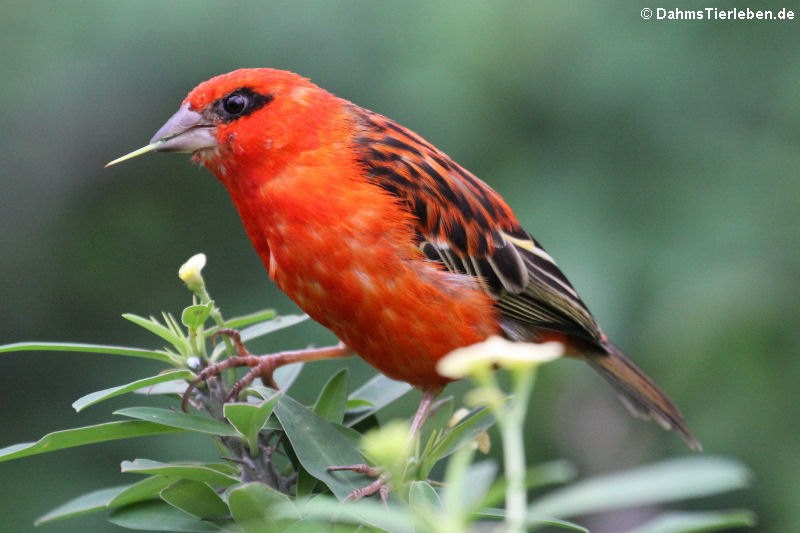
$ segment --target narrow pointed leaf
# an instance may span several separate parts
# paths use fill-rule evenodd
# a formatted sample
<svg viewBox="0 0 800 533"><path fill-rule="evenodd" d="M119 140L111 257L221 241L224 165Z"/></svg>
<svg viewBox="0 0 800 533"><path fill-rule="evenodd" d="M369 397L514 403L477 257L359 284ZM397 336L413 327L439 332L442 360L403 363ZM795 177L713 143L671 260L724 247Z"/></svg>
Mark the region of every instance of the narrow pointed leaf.
<svg viewBox="0 0 800 533"><path fill-rule="evenodd" d="M88 394L80 398L73 403L72 407L78 412L87 407L119 395L172 380L182 380L192 378L194 375L190 370L173 370L154 376L137 380L133 382L99 391Z"/></svg>
<svg viewBox="0 0 800 533"><path fill-rule="evenodd" d="M53 509L35 520L34 524L36 526L57 520L67 518L74 517L106 509L110 501L121 492L128 488L128 486L120 486L97 490L80 496L69 501Z"/></svg>
<svg viewBox="0 0 800 533"><path fill-rule="evenodd" d="M146 358L158 360L170 364L174 364L174 362L170 357L163 353L158 351L118 346L80 343L52 342L22 342L20 343L9 344L0 346L0 353L7 353L23 351L56 351L98 353Z"/></svg>
<svg viewBox="0 0 800 533"><path fill-rule="evenodd" d="M166 476L156 475L147 477L136 483L130 485L114 497L107 505L111 508L124 506L143 501L157 498L161 490L173 483L175 480Z"/></svg>
<svg viewBox="0 0 800 533"><path fill-rule="evenodd" d="M420 476L427 477L437 462L443 458L448 456L464 445L468 443L494 424L495 420L487 407L479 407L472 411L454 426L438 437L436 441L427 445L424 453L420 460Z"/></svg>
<svg viewBox="0 0 800 533"><path fill-rule="evenodd" d="M491 427L495 422L494 417L490 414L490 410L485 407L479 407L470 412L466 417L461 420L446 433L438 446L439 459L448 456L464 443L471 441L484 431Z"/></svg>
<svg viewBox="0 0 800 533"><path fill-rule="evenodd" d="M132 407L118 410L113 413L114 414L147 421L185 430L221 436L238 436L237 431L231 426L207 417L185 413L168 409L151 407Z"/></svg>
<svg viewBox="0 0 800 533"><path fill-rule="evenodd" d="M122 317L134 323L167 341L180 353L187 354L190 348L187 340L183 335L178 335L169 328L162 325L153 319L149 319L130 313L122 314Z"/></svg>
<svg viewBox="0 0 800 533"><path fill-rule="evenodd" d="M154 395L168 395L173 394L181 396L183 395L188 386L188 382L185 380L171 380L156 384L146 388L147 389L141 389L133 390L134 394L147 395L147 396Z"/></svg>
<svg viewBox="0 0 800 533"><path fill-rule="evenodd" d="M717 531L727 531L734 529L748 527L755 527L757 522L755 514L751 511L742 509L705 512L668 512L660 515L629 533L697 533Z"/></svg>
<svg viewBox="0 0 800 533"><path fill-rule="evenodd" d="M322 418L330 422L339 424L342 422L347 404L347 400L349 373L347 369L343 368L331 377L323 387L312 409L312 411Z"/></svg>
<svg viewBox="0 0 800 533"><path fill-rule="evenodd" d="M529 491L541 488L548 485L558 484L562 484L572 480L576 477L577 473L575 467L565 460L555 460L531 466L527 469L525 478L526 482L526 487ZM484 499L483 506L489 507L500 503L505 499L506 483L504 479L498 479L491 487Z"/></svg>
<svg viewBox="0 0 800 533"><path fill-rule="evenodd" d="M363 462L359 452L334 426L288 396L282 396L274 410L300 462L309 473L326 484L340 500L345 497L358 486L355 481L365 479L350 472L330 472L326 469L331 466L356 464Z"/></svg>
<svg viewBox="0 0 800 533"><path fill-rule="evenodd" d="M164 463L145 459L137 459L133 461L123 461L121 465L121 471L127 473L140 473L160 475L174 478L191 480L225 486L229 486L238 483L239 479L235 475L225 472L230 472L230 466L221 464Z"/></svg>
<svg viewBox="0 0 800 533"><path fill-rule="evenodd" d="M73 429L58 431L47 434L38 441L13 445L0 449L0 462L36 454L89 444L128 438L178 432L184 430L150 422L135 420L113 422Z"/></svg>
<svg viewBox="0 0 800 533"><path fill-rule="evenodd" d="M225 327L227 328L238 329L256 323L273 319L277 314L275 310L270 309L266 309L249 314L240 316L225 320ZM220 328L216 327L208 329L205 333L206 337L210 337Z"/></svg>
<svg viewBox="0 0 800 533"><path fill-rule="evenodd" d="M228 507L214 490L205 483L181 479L164 488L160 493L160 497L169 504L178 509L197 518L207 520L222 519L229 515Z"/></svg>
<svg viewBox="0 0 800 533"><path fill-rule="evenodd" d="M217 532L221 529L212 523L195 518L177 509L162 501L146 501L117 509L110 514L109 521L114 524L129 529L155 531L186 532Z"/></svg>
<svg viewBox="0 0 800 533"><path fill-rule="evenodd" d="M533 531L543 527L551 526L563 529L585 533L590 533L589 530L578 524L564 520L552 518L542 518L538 519L528 517L528 531ZM505 509L493 508L484 508L472 513L472 516L480 518L491 518L499 520L504 520L506 516Z"/></svg>
<svg viewBox="0 0 800 533"><path fill-rule="evenodd" d="M670 460L622 472L598 476L549 493L532 504L529 508L530 515L567 517L611 510L702 497L747 487L751 478L749 470L740 463L728 458L710 457L688 457Z"/></svg>

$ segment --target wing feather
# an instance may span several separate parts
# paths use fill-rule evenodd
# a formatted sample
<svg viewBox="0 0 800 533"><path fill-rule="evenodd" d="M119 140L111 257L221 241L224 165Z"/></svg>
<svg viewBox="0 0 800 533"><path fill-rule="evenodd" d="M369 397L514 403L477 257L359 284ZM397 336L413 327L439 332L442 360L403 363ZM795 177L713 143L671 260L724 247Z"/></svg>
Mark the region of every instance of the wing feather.
<svg viewBox="0 0 800 533"><path fill-rule="evenodd" d="M473 277L478 285L491 294L500 313L505 331L514 338L535 340L540 329L565 333L601 346L603 336L594 318L552 258L518 223L510 208L494 190L416 134L380 115L352 105L351 110L361 126L361 135L354 141L368 179L402 201L416 221L416 244L427 259L440 263L447 270Z"/></svg>

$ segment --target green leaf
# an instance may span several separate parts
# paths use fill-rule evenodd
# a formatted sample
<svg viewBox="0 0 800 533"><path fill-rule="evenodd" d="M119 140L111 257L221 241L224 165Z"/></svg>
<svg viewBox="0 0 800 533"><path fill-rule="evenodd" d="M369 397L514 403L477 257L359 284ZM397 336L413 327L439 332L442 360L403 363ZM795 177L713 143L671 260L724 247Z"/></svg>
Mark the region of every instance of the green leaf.
<svg viewBox="0 0 800 533"><path fill-rule="evenodd" d="M363 385L349 395L349 400L361 402L366 402L369 407L355 409L347 412L344 424L351 427L370 416L381 409L409 392L413 387L407 383L392 380L381 374L377 374Z"/></svg>
<svg viewBox="0 0 800 533"><path fill-rule="evenodd" d="M670 512L659 515L645 524L629 533L697 533L723 530L727 531L734 528L755 527L757 522L755 514L749 510L739 509L732 510L703 512Z"/></svg>
<svg viewBox="0 0 800 533"><path fill-rule="evenodd" d="M162 501L146 501L117 509L110 514L109 521L114 524L129 529L156 531L187 532L219 532L220 528L209 522L190 516Z"/></svg>
<svg viewBox="0 0 800 533"><path fill-rule="evenodd" d="M526 487L529 491L537 489L548 485L565 483L575 478L577 474L576 470L568 461L562 460L555 460L529 467L526 472ZM485 497L482 505L489 507L497 504L503 501L505 497L506 483L504 479L498 479L492 486Z"/></svg>
<svg viewBox="0 0 800 533"><path fill-rule="evenodd" d="M137 357L159 360L166 363L171 364L175 363L172 358L160 351L150 350L109 345L78 343L54 342L23 342L0 346L0 353L7 353L23 351L57 351L99 353Z"/></svg>
<svg viewBox="0 0 800 533"><path fill-rule="evenodd" d="M327 523L323 524L309 519L305 519L295 522L279 533L316 533L320 531L327 533L370 533L366 529L359 527L354 528L353 526L345 524L337 524Z"/></svg>
<svg viewBox="0 0 800 533"><path fill-rule="evenodd" d="M56 520L78 516L106 509L110 501L121 492L129 487L127 486L119 486L94 491L80 496L69 501L53 509L35 520L34 524L36 526Z"/></svg>
<svg viewBox="0 0 800 533"><path fill-rule="evenodd" d="M257 404L239 403L228 403L223 406L224 415L246 442L252 456L256 456L259 452L258 441L258 435L272 413L275 406L282 395L280 392L276 392L269 398Z"/></svg>
<svg viewBox="0 0 800 533"><path fill-rule="evenodd" d="M192 480L224 486L228 486L238 483L239 479L231 473L230 465L218 464L166 463L144 459L137 459L133 461L123 461L121 465L121 471L127 473L140 473L161 475L173 478Z"/></svg>
<svg viewBox="0 0 800 533"><path fill-rule="evenodd" d="M327 522L333 520L339 523L364 524L394 533L413 533L414 529L411 514L405 510L393 506L388 508L378 501L364 499L357 501L340 502L330 497L322 496L317 496L304 504L300 510L305 517ZM312 529L309 531L318 531L321 529Z"/></svg>
<svg viewBox="0 0 800 533"><path fill-rule="evenodd" d="M483 502L484 497L495 479L497 472L497 465L494 460L489 459L470 464L465 474L465 485L471 489L465 492L464 504L467 509L473 509Z"/></svg>
<svg viewBox="0 0 800 533"><path fill-rule="evenodd" d="M214 435L225 436L238 436L237 432L233 427L213 419L204 416L189 414L168 409L152 407L132 407L118 410L113 413L114 414L156 423L175 428Z"/></svg>
<svg viewBox="0 0 800 533"><path fill-rule="evenodd" d="M569 462L565 460L554 460L529 467L526 473L526 480L527 488L531 490L554 484L562 484L571 481L577 476L577 472L574 466Z"/></svg>
<svg viewBox="0 0 800 533"><path fill-rule="evenodd" d="M36 442L16 444L0 449L0 462L47 452L94 443L136 437L178 432L183 430L149 422L139 421L118 421L49 433Z"/></svg>
<svg viewBox="0 0 800 533"><path fill-rule="evenodd" d="M271 309L265 309L249 314L240 316L225 320L225 328L239 329L251 324L272 319L277 315L276 311ZM205 331L205 336L208 337L212 336L219 328L215 327Z"/></svg>
<svg viewBox="0 0 800 533"><path fill-rule="evenodd" d="M304 367L305 363L303 362L296 363L285 365L280 367L274 372L273 377L280 390L284 391L288 391L299 375Z"/></svg>
<svg viewBox="0 0 800 533"><path fill-rule="evenodd" d="M295 325L309 319L308 315L283 315L274 318L274 319L259 323L241 330L240 335L243 343L251 340L268 334L274 331ZM225 344L218 344L214 349L210 358L215 361L225 349ZM230 322L226 322L226 326L233 327L229 326Z"/></svg>
<svg viewBox="0 0 800 533"><path fill-rule="evenodd" d="M201 482L180 479L162 490L159 495L164 501L182 511L197 518L207 520L222 519L229 515L228 507L212 488Z"/></svg>
<svg viewBox="0 0 800 533"><path fill-rule="evenodd" d="M578 524L569 521L552 518L540 518L538 519L529 519L529 527L532 529L538 529L541 527L551 526L571 530L578 531L584 533L591 533L590 530Z"/></svg>
<svg viewBox="0 0 800 533"><path fill-rule="evenodd" d="M444 486L441 497L443 502L443 506L446 513L451 516L453 520L461 522L463 517L470 511L465 504L468 493L470 489L466 482L466 474L475 452L469 447L462 447L455 452L452 457L447 463L445 471Z"/></svg>
<svg viewBox="0 0 800 533"><path fill-rule="evenodd" d="M409 493L409 506L413 509L428 515L436 516L442 509L442 502L434 488L426 481L413 481L410 486Z"/></svg>
<svg viewBox="0 0 800 533"><path fill-rule="evenodd" d="M136 483L130 485L122 491L108 503L109 508L126 506L134 503L157 498L161 490L174 482L174 478L158 475L149 476Z"/></svg>
<svg viewBox="0 0 800 533"><path fill-rule="evenodd" d="M432 436L436 440L429 441L420 457L419 473L421 477L427 477L437 462L451 454L462 446L470 442L481 433L493 425L495 420L487 407L479 407L470 412L455 425L442 434Z"/></svg>
<svg viewBox="0 0 800 533"><path fill-rule="evenodd" d="M289 525L292 521L300 518L299 513L287 496L264 484L255 482L251 482L233 488L227 493L228 504L235 521L244 529L245 533L271 533Z"/></svg>
<svg viewBox="0 0 800 533"><path fill-rule="evenodd" d="M340 500L357 488L355 481L365 479L350 472L328 472L327 467L332 466L356 464L364 462L357 449L330 423L312 412L288 396L282 396L274 410L302 466L312 475L327 485Z"/></svg>
<svg viewBox="0 0 800 533"><path fill-rule="evenodd" d="M185 370L171 370L152 377L145 378L126 384L91 393L80 398L73 403L72 407L78 412L87 407L122 394L172 380L184 380L194 377L193 372Z"/></svg>
<svg viewBox="0 0 800 533"><path fill-rule="evenodd" d="M168 381L150 386L146 390L142 389L135 390L133 394L138 394L150 396L153 395L177 395L182 396L185 392L188 386L188 382L185 380L174 380L172 381Z"/></svg>
<svg viewBox="0 0 800 533"><path fill-rule="evenodd" d="M702 497L747 487L751 478L749 470L740 463L726 458L709 456L705 457L689 457L670 460L622 472L595 477L552 492L540 498L529 507L529 515L534 516L552 516L567 517L630 507Z"/></svg>
<svg viewBox="0 0 800 533"><path fill-rule="evenodd" d="M214 306L214 301L210 301L206 304L199 304L188 306L182 311L181 318L182 323L188 328L193 330L202 326L208 318Z"/></svg>
<svg viewBox="0 0 800 533"><path fill-rule="evenodd" d="M302 498L311 495L316 487L319 483L319 480L306 471L300 464L297 469L297 478L295 498Z"/></svg>
<svg viewBox="0 0 800 533"><path fill-rule="evenodd" d="M478 435L492 426L495 422L494 418L487 407L480 407L473 410L448 431L437 445L439 457L440 459L451 454L462 445L475 439Z"/></svg>
<svg viewBox="0 0 800 533"><path fill-rule="evenodd" d="M372 403L366 400L354 399L348 399L346 406L346 411L354 411L359 410L362 408L368 408L373 407Z"/></svg>
<svg viewBox="0 0 800 533"><path fill-rule="evenodd" d="M532 531L543 527L550 526L577 531L584 533L590 533L590 531L582 526L569 521L552 518L542 518L540 519L529 519L528 530ZM484 508L470 514L477 518L492 518L498 520L504 520L506 516L505 509L489 508Z"/></svg>
<svg viewBox="0 0 800 533"><path fill-rule="evenodd" d="M325 420L338 424L342 423L347 403L347 398L349 374L347 369L343 368L331 377L323 387L312 409L313 412Z"/></svg>
<svg viewBox="0 0 800 533"><path fill-rule="evenodd" d="M110 508L127 505L138 502L155 498L163 488L171 484L174 480L161 476L151 476L135 484L98 490L78 497L57 507L36 520L35 525L39 525L61 519L74 517Z"/></svg>
<svg viewBox="0 0 800 533"><path fill-rule="evenodd" d="M188 355L191 349L185 336L181 332L176 331L177 327L173 322L170 315L164 315L165 319L170 327L165 326L161 324L154 318L146 318L130 313L122 314L122 317L134 323L167 341L181 354Z"/></svg>
<svg viewBox="0 0 800 533"><path fill-rule="evenodd" d="M590 530L578 524L569 521L552 518L543 518L539 519L532 519L530 522L530 527L536 529L540 527L551 526L557 527L563 529L578 531L584 533L591 533Z"/></svg>

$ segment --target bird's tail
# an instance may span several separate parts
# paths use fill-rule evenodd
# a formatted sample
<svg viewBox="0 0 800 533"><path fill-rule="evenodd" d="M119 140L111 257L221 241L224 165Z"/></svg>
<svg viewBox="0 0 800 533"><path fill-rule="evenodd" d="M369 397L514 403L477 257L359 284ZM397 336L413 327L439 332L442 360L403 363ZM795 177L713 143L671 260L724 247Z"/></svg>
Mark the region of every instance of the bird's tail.
<svg viewBox="0 0 800 533"><path fill-rule="evenodd" d="M603 343L607 353L590 356L588 361L617 391L622 401L635 416L646 419L653 419L666 429L672 429L679 433L690 448L695 451L702 451L702 446L689 429L679 409L653 381L615 346L610 343Z"/></svg>

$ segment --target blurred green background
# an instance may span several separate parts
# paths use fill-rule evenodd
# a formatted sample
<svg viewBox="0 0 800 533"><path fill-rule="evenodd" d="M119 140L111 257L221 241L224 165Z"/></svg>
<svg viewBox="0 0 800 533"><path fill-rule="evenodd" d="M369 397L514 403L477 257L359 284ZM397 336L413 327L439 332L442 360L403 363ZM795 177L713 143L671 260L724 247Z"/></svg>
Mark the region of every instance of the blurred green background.
<svg viewBox="0 0 800 533"><path fill-rule="evenodd" d="M756 472L753 490L695 505L711 508L750 506L758 512L762 531L791 531L800 525L800 379L798 291L800 268L800 99L800 21L645 21L640 8L660 6L625 2L319 2L2 2L0 6L0 177L0 344L26 340L61 340L158 347L155 339L119 317L121 313L179 312L190 298L175 274L182 261L201 250L209 256L205 278L227 317L269 306L295 313L296 307L273 287L245 236L225 191L206 170L191 166L184 155L148 155L104 171L102 164L146 143L194 85L214 75L245 66L269 66L297 71L329 90L418 131L503 194L526 226L559 262L606 330L678 403L708 452L742 458ZM611 392L585 365L563 360L545 368L528 425L530 461L566 457L586 476L689 452L676 436L630 418ZM109 420L113 408L156 400L130 397L75 413L69 404L84 394L153 373L158 365L95 355L19 353L0 357L0 446L35 440L49 431ZM93 446L0 464L0 515L7 531L30 531L34 518L78 493L137 480L119 473L119 461L142 456L160 460L214 457L210 445L175 436ZM312 323L275 336L253 351L329 343L332 335ZM621 531L642 521L651 511L644 509L585 520L599 531ZM117 531L99 515L41 527L39 531ZM343 363L331 361L306 370L300 399L311 400L321 381ZM418 393L391 411L397 416L411 416ZM364 380L371 370L353 360L353 380ZM757 8L797 7L794 3L762 2Z"/></svg>

